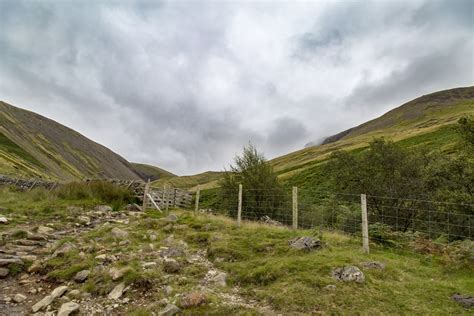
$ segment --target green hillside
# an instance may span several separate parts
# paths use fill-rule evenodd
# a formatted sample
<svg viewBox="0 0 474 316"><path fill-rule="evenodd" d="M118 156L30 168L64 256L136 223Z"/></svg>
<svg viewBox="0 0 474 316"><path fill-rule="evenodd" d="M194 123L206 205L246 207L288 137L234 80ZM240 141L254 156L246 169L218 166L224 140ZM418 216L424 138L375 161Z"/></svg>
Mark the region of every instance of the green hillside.
<svg viewBox="0 0 474 316"><path fill-rule="evenodd" d="M177 175L165 170L158 167L146 164L136 163L131 163L132 166L136 173L140 175L143 179L149 179L152 181L160 179L168 179L173 177L177 177Z"/></svg>
<svg viewBox="0 0 474 316"><path fill-rule="evenodd" d="M331 152L338 149L351 150L366 147L371 140L377 137L385 137L396 141L400 141L414 138L412 142L405 141L407 145L419 144L420 137L448 149L455 144L453 134L447 126L455 124L460 117L474 114L474 87L460 88L438 92L418 98L390 111L378 118L326 139L324 144L300 150L281 157L275 158L271 162L282 178L291 178L294 174L302 171L327 158ZM446 133L452 136L443 135Z"/></svg>
<svg viewBox="0 0 474 316"><path fill-rule="evenodd" d="M379 137L385 137L401 143L405 146L410 147L420 146L428 149L440 149L447 153L451 152L458 142L459 137L453 128L459 118L468 115L474 115L474 87L468 87L442 91L423 96L406 103L388 112L380 117L335 135L327 138L322 145L302 149L274 159L270 161L281 180L290 185L296 185L302 187L324 187L325 183L321 167L322 163L327 160L331 153L337 150L363 151L373 139ZM203 186L211 188L216 186L217 182L214 178L212 182ZM192 181L197 176L186 176L187 181ZM180 178L175 178L177 184Z"/></svg>
<svg viewBox="0 0 474 316"><path fill-rule="evenodd" d="M107 148L92 141L73 130L40 115L15 107L4 102L0 102L0 174L24 177L37 177L55 180L68 180L81 179L87 177L115 178L124 179L140 179L139 175L135 172L129 162Z"/></svg>
<svg viewBox="0 0 474 316"><path fill-rule="evenodd" d="M198 185L200 185L201 189L211 189L217 187L219 179L223 176L223 172L218 172L208 171L200 174L189 176L184 176L169 178L161 179L153 182L152 185L154 187L163 187L164 185L168 185L179 188L188 189L192 191L196 190Z"/></svg>

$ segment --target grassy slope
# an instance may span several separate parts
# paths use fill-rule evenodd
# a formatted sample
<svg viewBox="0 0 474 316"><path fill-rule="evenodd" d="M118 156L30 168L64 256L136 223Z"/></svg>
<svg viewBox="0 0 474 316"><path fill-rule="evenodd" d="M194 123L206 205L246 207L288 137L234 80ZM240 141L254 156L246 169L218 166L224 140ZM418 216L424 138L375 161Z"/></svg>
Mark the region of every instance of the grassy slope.
<svg viewBox="0 0 474 316"><path fill-rule="evenodd" d="M318 187L322 189L326 188L327 184L322 173L322 165L335 150L360 151L367 147L369 142L378 137L385 137L401 143L408 147L425 147L429 149L440 149L447 153L452 151L458 139L453 127L459 118L466 115L474 115L474 87L442 91L418 98L390 111L382 116L354 128L342 138L322 145L306 148L274 159L270 161L281 180L289 184L301 187ZM217 179L213 179L211 183L203 185L204 188L215 188L217 184ZM200 175L185 177L189 180ZM177 178L174 183L181 184Z"/></svg>
<svg viewBox="0 0 474 316"><path fill-rule="evenodd" d="M131 166L126 160L104 147L90 140L78 133L56 122L29 111L23 110L0 101L0 172L8 175L40 177L48 179L67 180L80 179L86 177L106 177L128 179L139 179L138 175L134 172Z"/></svg>
<svg viewBox="0 0 474 316"><path fill-rule="evenodd" d="M132 166L135 171L144 179L149 179L152 181L159 179L166 179L174 177L176 177L176 175L170 172L155 166L150 165L146 164L136 163L131 163Z"/></svg>
<svg viewBox="0 0 474 316"><path fill-rule="evenodd" d="M207 249L208 258L218 267L229 274L229 287L219 290L224 293L230 293L233 286L238 286L245 297L270 305L273 310L283 314L363 314L378 315L383 314L404 315L408 314L433 315L470 315L469 311L464 309L449 298L455 293L472 293L474 289L473 269L457 269L444 262L441 257L389 251L372 245L371 255L364 255L360 249L360 242L348 236L334 232L325 232L322 239L329 245L320 251L307 253L289 249L287 243L290 238L303 235L311 235L312 231L301 230L297 231L253 223L245 223L238 229L233 221L227 218L214 216L196 216L187 212L178 212L179 222L170 228L168 222L159 220L165 215L150 212L143 218L132 218L129 225L113 223L95 228L82 237L65 239L71 242L90 244L100 239L101 248L111 249L117 256L147 249L152 242L156 250L171 233L176 240L185 240L193 251ZM38 225L44 222L49 223L60 218L64 221L74 221L75 215L66 210L67 205L93 206L94 201L52 199L38 191L23 193L0 189L0 206L7 208L2 214L14 217L11 224L0 226L0 231L16 228L29 221L33 221ZM77 251L60 258L53 258L47 262L46 267L52 270L49 276L69 281L78 270L95 266L94 258L99 250L95 248L85 256L78 256ZM362 262L377 260L387 265L386 270L363 270L366 280L363 284L335 282L330 275L333 268L348 265L358 265ZM181 282L179 277L169 280L175 294L197 289L207 270L184 262L184 267L180 275L186 278L186 282ZM131 272L124 277L127 283L145 280L154 284L163 282L164 276L159 267L152 270L140 270L140 260L129 258L114 264L131 267ZM220 304L218 297L209 297L211 304L186 310L186 314L212 314L254 315L258 312L251 310L229 309ZM93 273L84 285L74 285L98 295L105 295L114 285L109 278L101 279L100 271ZM130 231L129 243L121 249L110 235L111 228L117 225ZM150 304L163 298L163 291L156 287L157 291L147 290L150 308L145 305L135 314L148 315L157 309ZM150 230L159 237L153 242L143 238ZM323 289L330 284L336 284L336 290ZM126 293L133 298L133 293Z"/></svg>
<svg viewBox="0 0 474 316"><path fill-rule="evenodd" d="M210 189L214 188L218 185L218 181L222 176L224 172L217 172L209 171L200 174L189 176L183 176L164 179L158 180L153 182L152 185L154 187L163 187L163 185L170 185L176 187L187 189L194 191L196 190L198 185L200 185L201 189Z"/></svg>
<svg viewBox="0 0 474 316"><path fill-rule="evenodd" d="M425 134L438 137L443 136L434 132L448 125L453 125L461 116L474 114L474 87L462 89L462 97L451 96L451 90L436 93L416 99L393 110L378 118L353 129L349 134L337 141L318 146L303 149L275 159L271 161L275 169L283 178L290 177L297 171L302 171L317 162L326 159L333 151L338 149L351 150L367 146L374 137L386 137L398 141L411 138ZM443 146L449 146L450 140L446 138Z"/></svg>

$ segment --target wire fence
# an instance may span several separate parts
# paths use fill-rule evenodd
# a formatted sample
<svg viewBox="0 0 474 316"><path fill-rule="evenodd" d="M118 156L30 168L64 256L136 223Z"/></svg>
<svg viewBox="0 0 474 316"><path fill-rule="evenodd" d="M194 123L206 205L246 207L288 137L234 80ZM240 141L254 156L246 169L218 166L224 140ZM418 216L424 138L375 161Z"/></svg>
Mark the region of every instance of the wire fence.
<svg viewBox="0 0 474 316"><path fill-rule="evenodd" d="M240 200L238 187L234 192L223 192L215 190L201 192L199 202L193 205L197 211L226 215L239 220L255 221L304 229L316 229L337 230L357 236L362 236L362 221L363 207L361 203L361 194L317 191L291 190L274 189L276 190L242 188ZM395 239L422 237L431 240L437 239L449 242L468 239L472 241L473 231L474 203L433 201L425 199L404 198L383 196L366 195L369 239L373 242L389 244Z"/></svg>

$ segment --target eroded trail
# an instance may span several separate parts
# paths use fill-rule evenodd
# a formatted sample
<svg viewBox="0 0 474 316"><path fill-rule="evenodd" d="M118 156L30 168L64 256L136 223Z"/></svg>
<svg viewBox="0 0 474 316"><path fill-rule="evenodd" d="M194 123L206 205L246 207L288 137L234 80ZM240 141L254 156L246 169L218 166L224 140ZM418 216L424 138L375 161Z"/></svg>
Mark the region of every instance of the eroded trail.
<svg viewBox="0 0 474 316"><path fill-rule="evenodd" d="M155 315L171 315L189 312L248 314L277 315L271 308L242 296L238 287L229 286L226 273L220 270L209 260L205 249L188 245L185 241L175 237L174 232L182 232L188 229L187 225L180 224L177 215L170 215L165 218L149 218L144 213L133 211L113 212L109 206L97 206L94 210L86 211L79 208L70 208L70 215L67 222L60 218L42 222L24 223L2 233L2 243L0 249L0 274L2 278L0 288L0 315L68 315L74 313L86 315L97 314L125 314L144 310Z"/></svg>

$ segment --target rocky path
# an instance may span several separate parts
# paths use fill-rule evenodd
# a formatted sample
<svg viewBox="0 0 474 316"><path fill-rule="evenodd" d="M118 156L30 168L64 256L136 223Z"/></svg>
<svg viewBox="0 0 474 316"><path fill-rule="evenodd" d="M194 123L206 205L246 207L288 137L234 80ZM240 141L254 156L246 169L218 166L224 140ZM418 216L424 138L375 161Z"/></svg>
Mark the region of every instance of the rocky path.
<svg viewBox="0 0 474 316"><path fill-rule="evenodd" d="M86 256L92 245L81 245L80 249L75 242L88 233L104 227L113 227L109 233L120 242L114 242L112 246L117 247L127 245L130 232L122 228L144 214L133 210L122 212L113 212L109 206L98 206L92 211L84 212L65 225L63 221L20 225L1 234L0 261L0 315L59 315L63 316L75 313L83 315L101 314L127 314L131 307L141 306L148 307L153 306L151 315L172 315L179 314L182 308L199 306L209 301L209 297L215 298L211 304L216 304L216 310L221 306L228 306L238 309L252 310L254 314L277 315L269 306L264 306L239 294L239 288L228 286L226 273L216 268L212 262L208 260L205 249L191 251L184 241L175 239L171 231L167 233L160 249L154 251L152 244L148 245L153 251L143 253L141 248L135 253L108 253L113 247L103 246L94 259L99 264L92 270L78 271L71 280L62 281L49 277L45 268L45 263L61 258L72 251L79 251L78 256ZM144 272L163 269L165 274L157 287L144 291L140 287L120 281L127 272L127 267L120 269L112 266L115 260L134 260L138 258ZM110 292L99 295L86 291L80 286L90 275L105 270L115 285ZM188 276L180 274L183 264L188 268L195 267L206 272L204 276L192 290L181 293L174 290L172 286L166 284L174 281L185 285ZM172 225L176 225L177 217L171 214L166 220ZM152 229L146 237L147 242L157 239ZM156 301L157 291L164 294L164 298Z"/></svg>

